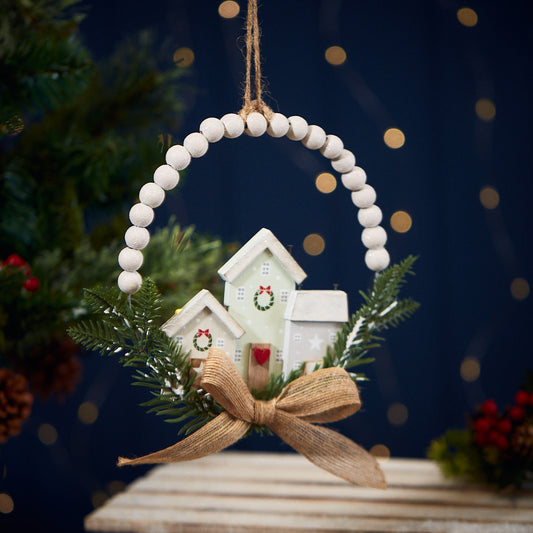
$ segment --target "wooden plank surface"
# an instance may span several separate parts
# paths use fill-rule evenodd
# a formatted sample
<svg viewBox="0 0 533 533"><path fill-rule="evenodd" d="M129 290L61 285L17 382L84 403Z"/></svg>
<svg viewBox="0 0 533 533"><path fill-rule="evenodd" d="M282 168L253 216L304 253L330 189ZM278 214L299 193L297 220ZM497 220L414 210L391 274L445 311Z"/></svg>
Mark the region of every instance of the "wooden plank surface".
<svg viewBox="0 0 533 533"><path fill-rule="evenodd" d="M275 454L244 452L223 452L195 461L158 466L87 517L85 523L87 531L153 533L283 533L367 532L454 533L533 533L533 491L508 494L501 494L444 480L434 464L426 460L392 459L382 464L389 487L386 491L356 487L316 467L297 454Z"/></svg>

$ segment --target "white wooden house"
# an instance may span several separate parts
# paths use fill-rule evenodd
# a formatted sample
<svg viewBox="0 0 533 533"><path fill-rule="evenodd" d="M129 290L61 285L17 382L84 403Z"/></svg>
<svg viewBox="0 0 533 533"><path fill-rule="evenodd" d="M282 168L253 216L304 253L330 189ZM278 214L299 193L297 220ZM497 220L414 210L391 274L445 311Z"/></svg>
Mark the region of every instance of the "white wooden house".
<svg viewBox="0 0 533 533"><path fill-rule="evenodd" d="M221 348L231 357L235 354L236 342L244 333L243 329L210 292L204 288L195 296L178 312L162 326L163 331L181 345L186 352L190 351L192 363L200 376L203 361L207 358L208 351L211 346Z"/></svg>
<svg viewBox="0 0 533 533"><path fill-rule="evenodd" d="M294 368L298 368L302 362L306 362L306 372L312 372L316 364L320 364L326 352L326 347L335 341L337 333L348 319L348 307L347 294L339 290L295 290L290 295L285 315L284 349L284 363L283 370L285 374Z"/></svg>
<svg viewBox="0 0 533 533"><path fill-rule="evenodd" d="M291 255L270 230L263 228L253 237L225 264L217 271L225 283L224 303L232 317L245 329L245 334L236 341L235 364L249 384L250 388L260 388L265 385L270 374L279 374L283 371L284 320L286 307L291 293L307 276Z"/></svg>

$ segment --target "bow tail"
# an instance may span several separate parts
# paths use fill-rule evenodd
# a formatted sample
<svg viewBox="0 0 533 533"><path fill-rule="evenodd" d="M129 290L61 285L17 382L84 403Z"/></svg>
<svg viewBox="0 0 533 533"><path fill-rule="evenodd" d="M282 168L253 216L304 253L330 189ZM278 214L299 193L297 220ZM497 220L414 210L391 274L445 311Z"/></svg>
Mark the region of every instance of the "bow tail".
<svg viewBox="0 0 533 533"><path fill-rule="evenodd" d="M323 469L337 476L357 485L382 489L386 489L386 481L382 470L374 457L351 440L337 432L302 420L293 415L277 411L275 423L270 424L271 429L288 444L311 462Z"/></svg>
<svg viewBox="0 0 533 533"><path fill-rule="evenodd" d="M118 458L118 466L139 464L181 462L200 458L219 451L231 445L243 437L250 426L248 422L237 419L226 412L222 413L189 436L175 444L162 450L134 459Z"/></svg>

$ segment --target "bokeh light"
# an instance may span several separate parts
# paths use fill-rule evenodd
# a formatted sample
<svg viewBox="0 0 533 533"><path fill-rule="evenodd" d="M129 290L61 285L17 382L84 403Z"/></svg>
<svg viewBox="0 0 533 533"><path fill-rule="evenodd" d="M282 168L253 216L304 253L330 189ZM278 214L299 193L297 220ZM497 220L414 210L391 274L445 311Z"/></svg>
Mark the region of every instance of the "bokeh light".
<svg viewBox="0 0 533 533"><path fill-rule="evenodd" d="M318 175L315 181L316 188L321 192L325 194L329 194L335 190L337 186L337 181L333 174L327 172L323 172Z"/></svg>
<svg viewBox="0 0 533 533"><path fill-rule="evenodd" d="M495 116L496 112L496 108L494 103L490 99L486 98L482 98L476 101L475 107L475 111L477 115L481 120L489 122L493 120Z"/></svg>
<svg viewBox="0 0 533 533"><path fill-rule="evenodd" d="M480 201L484 208L489 209L494 209L498 206L500 201L500 197L498 191L494 187L490 186L486 186L481 189L479 197Z"/></svg>
<svg viewBox="0 0 533 533"><path fill-rule="evenodd" d="M510 290L513 298L520 301L526 299L529 295L530 291L530 287L528 282L525 278L518 277L513 279L511 283Z"/></svg>
<svg viewBox="0 0 533 533"><path fill-rule="evenodd" d="M183 47L178 49L174 52L173 59L176 65L179 67L185 68L190 66L193 64L195 57L194 53L189 47Z"/></svg>
<svg viewBox="0 0 533 533"><path fill-rule="evenodd" d="M5 493L0 493L0 513L7 514L11 513L14 509L14 502L12 498L9 494Z"/></svg>
<svg viewBox="0 0 533 533"><path fill-rule="evenodd" d="M342 65L346 61L347 55L345 51L342 47L338 46L332 46L327 48L325 52L325 58L328 63L332 65L337 66Z"/></svg>
<svg viewBox="0 0 533 533"><path fill-rule="evenodd" d="M97 407L94 403L90 402L84 402L79 406L78 411L78 417L81 422L88 425L94 423L97 419L99 415L99 411Z"/></svg>
<svg viewBox="0 0 533 533"><path fill-rule="evenodd" d="M1 125L1 129L2 133L5 133L10 136L16 136L20 134L24 129L24 122L20 116L16 115L8 119L5 123Z"/></svg>
<svg viewBox="0 0 533 533"><path fill-rule="evenodd" d="M479 378L481 369L480 364L477 358L472 356L466 356L462 362L460 368L460 374L463 380L467 382L474 382Z"/></svg>
<svg viewBox="0 0 533 533"><path fill-rule="evenodd" d="M391 216L390 220L390 224L393 230L399 233L406 233L411 229L412 225L412 218L407 212L403 211L397 211Z"/></svg>
<svg viewBox="0 0 533 533"><path fill-rule="evenodd" d="M57 441L58 435L57 431L53 425L46 423L39 425L38 433L38 437L41 442L46 445L53 445Z"/></svg>
<svg viewBox="0 0 533 533"><path fill-rule="evenodd" d="M240 6L236 1L230 0L226 0L219 5L218 12L221 17L226 19L230 19L235 17L239 14L240 10Z"/></svg>
<svg viewBox="0 0 533 533"><path fill-rule="evenodd" d="M122 481L118 480L114 480L114 481L109 482L108 486L107 486L109 494L114 495L119 493L125 490L126 489L126 485L127 484Z"/></svg>
<svg viewBox="0 0 533 533"><path fill-rule="evenodd" d="M303 247L306 253L310 255L315 256L320 255L324 251L325 247L325 242L322 236L318 234L314 233L306 236L303 242Z"/></svg>
<svg viewBox="0 0 533 533"><path fill-rule="evenodd" d="M105 492L101 490L96 490L98 491L94 491L91 497L91 501L93 505L94 509L100 507L105 504L109 497L106 492Z"/></svg>
<svg viewBox="0 0 533 533"><path fill-rule="evenodd" d="M405 144L405 135L400 129L396 128L390 128L385 131L383 137L384 141L387 146L393 149L397 149L401 147Z"/></svg>
<svg viewBox="0 0 533 533"><path fill-rule="evenodd" d="M369 451L371 455L372 455L380 462L385 462L389 459L391 454L389 448L382 444L377 444L372 446Z"/></svg>
<svg viewBox="0 0 533 533"><path fill-rule="evenodd" d="M468 27L472 27L476 25L478 21L478 16L476 12L472 9L467 7L462 7L457 12L457 18L460 23L464 26Z"/></svg>
<svg viewBox="0 0 533 533"><path fill-rule="evenodd" d="M398 402L391 405L387 411L387 417L389 421L392 425L399 426L405 424L408 418L408 408L403 404Z"/></svg>

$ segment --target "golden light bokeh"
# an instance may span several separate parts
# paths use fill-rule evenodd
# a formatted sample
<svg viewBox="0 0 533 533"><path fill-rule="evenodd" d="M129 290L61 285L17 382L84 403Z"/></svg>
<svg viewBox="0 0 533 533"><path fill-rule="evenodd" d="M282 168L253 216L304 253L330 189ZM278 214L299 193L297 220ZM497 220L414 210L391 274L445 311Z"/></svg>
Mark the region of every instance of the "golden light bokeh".
<svg viewBox="0 0 533 533"><path fill-rule="evenodd" d="M230 19L235 17L239 14L240 10L240 6L236 1L230 0L226 0L221 3L218 8L218 12L221 17L226 19Z"/></svg>
<svg viewBox="0 0 533 533"><path fill-rule="evenodd" d="M78 409L78 417L81 422L88 425L93 424L97 419L99 415L99 411L97 406L93 403L88 401L81 404Z"/></svg>
<svg viewBox="0 0 533 533"><path fill-rule="evenodd" d="M410 215L406 212L401 210L394 213L393 214L390 219L390 224L393 230L399 233L406 233L411 229L412 225L412 219Z"/></svg>
<svg viewBox="0 0 533 533"><path fill-rule="evenodd" d="M38 437L41 442L46 445L53 445L57 441L58 435L57 431L53 425L47 423L39 425L38 433Z"/></svg>
<svg viewBox="0 0 533 533"><path fill-rule="evenodd" d="M331 173L327 172L323 172L318 175L315 181L316 188L322 193L327 194L331 193L336 189L337 185L337 181L335 177Z"/></svg>
<svg viewBox="0 0 533 533"><path fill-rule="evenodd" d="M511 283L510 290L513 298L520 301L526 299L529 295L530 291L530 287L528 282L525 278L518 277L513 279Z"/></svg>
<svg viewBox="0 0 533 533"><path fill-rule="evenodd" d="M457 12L457 18L460 23L464 26L468 27L472 27L476 25L478 21L478 16L476 12L472 9L467 7L462 7Z"/></svg>
<svg viewBox="0 0 533 533"><path fill-rule="evenodd" d="M337 66L342 65L346 61L347 57L345 50L341 46L331 46L325 50L325 58L328 63L332 65Z"/></svg>
<svg viewBox="0 0 533 533"><path fill-rule="evenodd" d="M389 448L382 444L377 444L372 446L369 451L371 455L372 455L380 462L385 462L389 459L391 454Z"/></svg>
<svg viewBox="0 0 533 533"><path fill-rule="evenodd" d="M117 480L115 480L110 482L107 486L109 494L114 495L119 493L125 490L126 489L126 485L123 481Z"/></svg>
<svg viewBox="0 0 533 533"><path fill-rule="evenodd" d="M494 187L490 186L486 186L481 189L479 196L480 201L484 208L489 209L494 209L499 206L500 198L498 191Z"/></svg>
<svg viewBox="0 0 533 533"><path fill-rule="evenodd" d="M21 117L16 115L7 120L6 122L1 125L1 131L6 134L10 136L16 136L20 134L24 129L24 123Z"/></svg>
<svg viewBox="0 0 533 533"><path fill-rule="evenodd" d="M384 141L387 146L393 149L397 149L401 147L405 144L405 135L400 129L396 128L390 128L385 131L383 137Z"/></svg>
<svg viewBox="0 0 533 533"><path fill-rule="evenodd" d="M14 509L14 502L12 498L9 494L5 493L0 493L0 513L7 514L11 513Z"/></svg>
<svg viewBox="0 0 533 533"><path fill-rule="evenodd" d="M306 236L303 242L303 247L306 253L310 255L315 256L320 255L324 251L325 247L325 242L322 236L318 234L314 233Z"/></svg>
<svg viewBox="0 0 533 533"><path fill-rule="evenodd" d="M493 120L495 116L496 112L495 103L494 105L493 101L487 98L482 98L476 101L475 110L476 114L480 119L488 122Z"/></svg>
<svg viewBox="0 0 533 533"><path fill-rule="evenodd" d="M185 68L190 66L193 64L195 57L194 53L191 48L185 47L181 47L174 52L173 59L176 65L179 67Z"/></svg>
<svg viewBox="0 0 533 533"><path fill-rule="evenodd" d="M467 356L462 362L460 368L460 374L463 380L467 382L474 382L479 378L481 369L480 364L477 358L472 356Z"/></svg>
<svg viewBox="0 0 533 533"><path fill-rule="evenodd" d="M99 490L92 492L91 500L93 507L96 508L100 507L105 504L109 497L106 492Z"/></svg>
<svg viewBox="0 0 533 533"><path fill-rule="evenodd" d="M399 426L405 424L408 418L408 408L403 404L398 402L391 405L387 411L387 417L389 421L392 425Z"/></svg>

